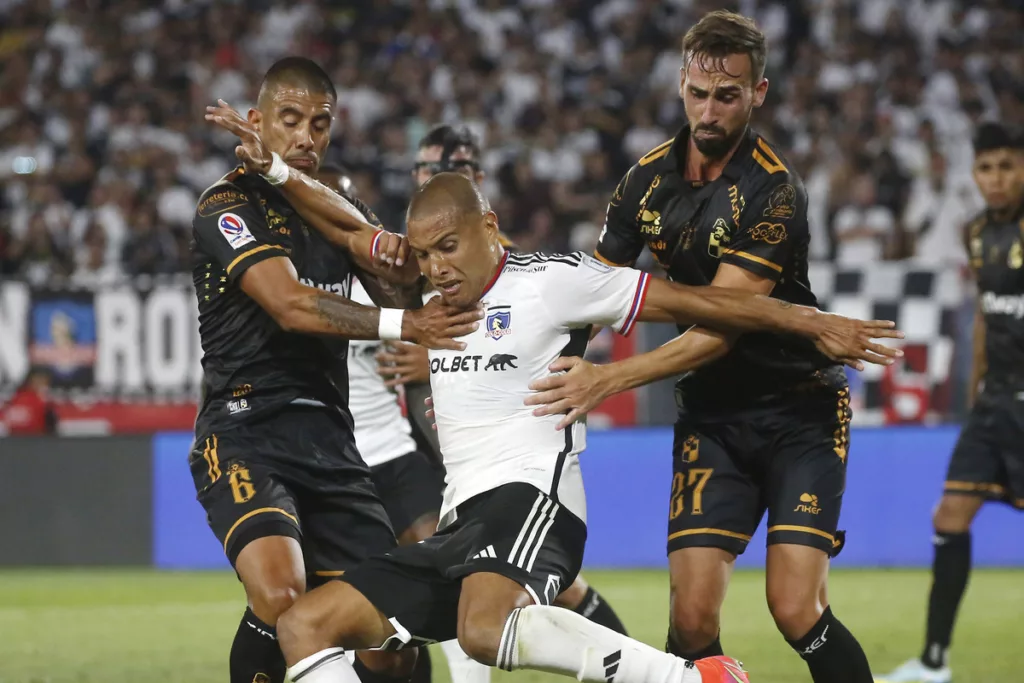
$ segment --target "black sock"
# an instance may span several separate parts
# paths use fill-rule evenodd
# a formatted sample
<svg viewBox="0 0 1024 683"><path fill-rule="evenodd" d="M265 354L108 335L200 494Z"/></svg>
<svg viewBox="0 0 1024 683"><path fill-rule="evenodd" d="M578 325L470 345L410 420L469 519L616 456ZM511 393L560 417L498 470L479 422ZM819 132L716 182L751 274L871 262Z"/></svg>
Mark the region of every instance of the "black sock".
<svg viewBox="0 0 1024 683"><path fill-rule="evenodd" d="M285 677L286 667L276 636L276 629L264 623L254 615L251 609L247 608L240 623L230 651L230 683L283 683Z"/></svg>
<svg viewBox="0 0 1024 683"><path fill-rule="evenodd" d="M686 651L675 641L670 630L667 638L666 647L666 652L685 659L692 661L709 657L722 656L724 653L720 640L720 634L707 646L701 650L693 651Z"/></svg>
<svg viewBox="0 0 1024 683"><path fill-rule="evenodd" d="M952 533L936 532L934 539L935 550L932 571L933 579L929 599L925 650L921 658L923 665L932 668L942 668L945 664L958 609L967 586L971 567L971 533Z"/></svg>
<svg viewBox="0 0 1024 683"><path fill-rule="evenodd" d="M615 631L623 635L628 635L625 627L611 606L592 587L588 587L587 591L582 601L573 611L595 623Z"/></svg>
<svg viewBox="0 0 1024 683"><path fill-rule="evenodd" d="M353 667L362 683L411 683L412 677L416 675L416 667L409 676L393 676L386 673L376 672L368 668L357 654ZM428 648L424 647L418 651L418 657L422 657Z"/></svg>
<svg viewBox="0 0 1024 683"><path fill-rule="evenodd" d="M840 621L834 617L829 606L819 620L802 639L787 642L806 661L814 683L872 683L873 679L866 656L858 641Z"/></svg>
<svg viewBox="0 0 1024 683"><path fill-rule="evenodd" d="M432 673L432 666L428 648L426 647L421 647L418 652L417 662L412 674L411 683L431 683Z"/></svg>

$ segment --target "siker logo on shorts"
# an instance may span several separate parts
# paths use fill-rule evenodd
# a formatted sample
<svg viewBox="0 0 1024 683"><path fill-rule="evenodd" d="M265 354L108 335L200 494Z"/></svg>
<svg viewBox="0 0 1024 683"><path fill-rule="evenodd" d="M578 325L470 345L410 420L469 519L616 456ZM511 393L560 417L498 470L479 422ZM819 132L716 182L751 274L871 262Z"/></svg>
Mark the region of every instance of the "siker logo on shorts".
<svg viewBox="0 0 1024 683"><path fill-rule="evenodd" d="M233 213L223 213L218 220L218 228L231 247L236 250L245 245L256 241L254 237L249 230L244 220L239 216Z"/></svg>

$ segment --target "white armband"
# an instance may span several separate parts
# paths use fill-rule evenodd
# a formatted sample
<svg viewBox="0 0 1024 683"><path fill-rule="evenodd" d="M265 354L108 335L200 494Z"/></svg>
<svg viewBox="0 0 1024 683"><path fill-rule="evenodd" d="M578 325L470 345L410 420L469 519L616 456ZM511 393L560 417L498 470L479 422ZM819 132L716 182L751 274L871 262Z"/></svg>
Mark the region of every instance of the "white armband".
<svg viewBox="0 0 1024 683"><path fill-rule="evenodd" d="M404 314L404 309L382 308L380 312L378 330L378 335L380 340L401 340L402 332L402 322Z"/></svg>

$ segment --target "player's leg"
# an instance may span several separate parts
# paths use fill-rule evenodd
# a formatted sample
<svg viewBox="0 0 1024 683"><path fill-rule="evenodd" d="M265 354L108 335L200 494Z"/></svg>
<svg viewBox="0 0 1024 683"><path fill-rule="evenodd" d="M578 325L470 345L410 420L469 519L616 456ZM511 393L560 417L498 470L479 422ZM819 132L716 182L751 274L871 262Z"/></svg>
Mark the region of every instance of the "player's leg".
<svg viewBox="0 0 1024 683"><path fill-rule="evenodd" d="M998 448L992 437L997 428L990 407L979 400L967 422L950 458L943 495L933 515L933 547L932 582L929 593L925 642L922 654L905 662L881 679L895 683L921 681L927 683L946 683L953 678L947 660L957 613L968 583L971 566L971 525L976 514L986 499L999 498L1004 491L1006 476Z"/></svg>
<svg viewBox="0 0 1024 683"><path fill-rule="evenodd" d="M284 663L276 638L275 625L278 618L306 588L297 512L293 496L276 475L262 432L268 426L264 424L219 436L213 435L196 439L189 461L199 500L206 510L209 522L245 589L248 605L241 619L231 646L229 664L231 683L282 683L284 676Z"/></svg>
<svg viewBox="0 0 1024 683"><path fill-rule="evenodd" d="M331 585L370 558L395 550L396 541L390 522L365 465L355 448L353 439L343 438L347 425L337 414L326 411L316 411L304 421L304 448L321 455L314 463L305 458L288 472L289 482L296 492L303 528L303 550L310 591L321 584ZM383 652L379 653L359 653L354 665L363 683L396 683L409 680L416 660L415 652Z"/></svg>
<svg viewBox="0 0 1024 683"><path fill-rule="evenodd" d="M580 576L579 575L570 587L558 595L554 603L557 606L569 609L594 622L622 634L627 635L626 628L609 603Z"/></svg>
<svg viewBox="0 0 1024 683"><path fill-rule="evenodd" d="M765 421L759 428L772 435L774 444L766 489L769 504L766 596L769 608L778 628L792 648L804 659L815 683L871 683L872 679L866 656L858 641L833 613L828 603L827 580L830 557L842 548L842 535L837 532L846 476L846 460L849 447L849 420L848 391L841 388L836 396L806 398L802 403Z"/></svg>
<svg viewBox="0 0 1024 683"><path fill-rule="evenodd" d="M430 537L436 532L444 482L440 470L421 452L414 452L371 468L371 477L397 536L399 545L411 545ZM491 670L471 659L461 649L455 639L441 644L453 683L489 683ZM411 683L429 683L432 677L432 667L428 648L420 649Z"/></svg>
<svg viewBox="0 0 1024 683"><path fill-rule="evenodd" d="M670 498L667 548L670 568L670 624L666 649L675 655L694 660L723 654L720 638L720 612L736 557L744 551L758 523L761 512L760 495L756 483L742 471L746 466L740 455L744 452L746 435L742 424L697 424L683 418L676 426L673 450L673 479Z"/></svg>

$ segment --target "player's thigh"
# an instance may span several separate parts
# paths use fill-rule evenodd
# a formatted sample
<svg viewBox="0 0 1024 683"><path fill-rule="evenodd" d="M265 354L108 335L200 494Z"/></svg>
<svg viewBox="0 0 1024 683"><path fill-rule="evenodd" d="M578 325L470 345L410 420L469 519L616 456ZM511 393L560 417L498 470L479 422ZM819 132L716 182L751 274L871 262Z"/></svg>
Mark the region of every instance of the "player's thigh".
<svg viewBox="0 0 1024 683"><path fill-rule="evenodd" d="M1012 400L1008 397L1003 406L1003 415L997 430L997 441L1004 469L1006 489L1005 501L1019 509L1024 509L1024 390L1013 395Z"/></svg>
<svg viewBox="0 0 1024 683"><path fill-rule="evenodd" d="M849 451L849 426L851 415L848 405L848 394L843 390L834 400L827 397L815 398L775 415L761 427L774 438L765 492L768 505L768 545L783 544L800 545L817 549L832 557L841 550L845 534L837 532L846 482L847 455Z"/></svg>
<svg viewBox="0 0 1024 683"><path fill-rule="evenodd" d="M377 466L371 469L371 477L400 544L414 543L433 534L437 527L444 482L439 470L421 452L413 452Z"/></svg>
<svg viewBox="0 0 1024 683"><path fill-rule="evenodd" d="M673 474L670 495L667 550L670 556L678 551L694 548L716 548L733 555L742 554L758 525L762 511L761 495L753 474L748 471L749 453L742 452L750 449L739 429L724 424L701 424L684 418L676 423L673 450Z"/></svg>
<svg viewBox="0 0 1024 683"><path fill-rule="evenodd" d="M209 525L220 542L233 566L243 549L257 538L280 536L301 540L297 507L294 493L283 482L277 465L262 446L259 432L236 430L220 435L214 434L197 439L190 454L189 465L199 500L206 512Z"/></svg>

